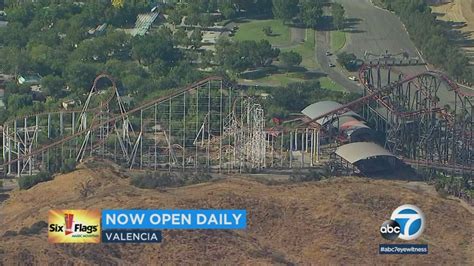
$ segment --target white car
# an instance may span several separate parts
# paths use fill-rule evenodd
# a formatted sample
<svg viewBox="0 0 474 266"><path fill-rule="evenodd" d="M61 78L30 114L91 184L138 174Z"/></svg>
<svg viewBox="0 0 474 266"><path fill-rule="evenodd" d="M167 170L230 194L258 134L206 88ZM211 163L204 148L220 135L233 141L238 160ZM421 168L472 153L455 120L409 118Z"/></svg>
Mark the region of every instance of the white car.
<svg viewBox="0 0 474 266"><path fill-rule="evenodd" d="M349 78L348 76L349 80L354 81L358 81L358 78L354 76L349 76Z"/></svg>

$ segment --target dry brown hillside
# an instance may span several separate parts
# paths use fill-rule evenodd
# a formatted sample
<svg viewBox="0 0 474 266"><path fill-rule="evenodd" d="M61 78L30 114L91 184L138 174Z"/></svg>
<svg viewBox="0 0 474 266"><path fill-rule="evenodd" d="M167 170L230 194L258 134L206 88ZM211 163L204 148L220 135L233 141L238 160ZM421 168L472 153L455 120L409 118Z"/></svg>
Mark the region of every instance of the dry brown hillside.
<svg viewBox="0 0 474 266"><path fill-rule="evenodd" d="M75 172L57 177L52 181L40 184L27 191L12 191L9 198L1 204L0 237L8 230L16 230L42 220L47 221L47 210L58 208L168 208L243 208L248 210L248 229L244 231L219 231L213 230L191 231L163 231L163 244L103 244L48 244L45 230L38 235L28 236L2 237L0 244L0 265L33 264L44 265L49 262L62 266L66 263L85 264L154 264L159 263L186 264L207 263L232 264L238 263L247 264L378 264L383 263L473 265L473 225L474 215L468 207L462 206L458 201L441 198L428 185L395 181L386 181L355 178L340 178L318 182L269 186L246 178L235 177L203 184L162 191L139 189L129 185L129 180L118 176L117 171L110 167L90 169L83 166ZM411 203L421 207L427 218L427 227L423 235L416 242L429 244L429 255L378 255L378 244L387 242L379 236L378 229L396 207L405 203ZM81 184L91 179L94 187L93 194L84 199L79 193Z"/></svg>

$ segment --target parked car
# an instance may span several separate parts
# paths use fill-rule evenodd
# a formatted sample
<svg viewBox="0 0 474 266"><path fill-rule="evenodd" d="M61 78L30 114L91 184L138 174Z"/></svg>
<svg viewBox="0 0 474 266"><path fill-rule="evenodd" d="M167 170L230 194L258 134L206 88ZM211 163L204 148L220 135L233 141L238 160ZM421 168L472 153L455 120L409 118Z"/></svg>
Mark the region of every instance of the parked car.
<svg viewBox="0 0 474 266"><path fill-rule="evenodd" d="M329 51L327 51L326 54L326 56L331 56L333 54Z"/></svg>
<svg viewBox="0 0 474 266"><path fill-rule="evenodd" d="M349 80L354 81L358 81L358 78L354 76L349 76L349 78L348 76Z"/></svg>
<svg viewBox="0 0 474 266"><path fill-rule="evenodd" d="M335 64L331 63L329 63L329 67L335 67Z"/></svg>

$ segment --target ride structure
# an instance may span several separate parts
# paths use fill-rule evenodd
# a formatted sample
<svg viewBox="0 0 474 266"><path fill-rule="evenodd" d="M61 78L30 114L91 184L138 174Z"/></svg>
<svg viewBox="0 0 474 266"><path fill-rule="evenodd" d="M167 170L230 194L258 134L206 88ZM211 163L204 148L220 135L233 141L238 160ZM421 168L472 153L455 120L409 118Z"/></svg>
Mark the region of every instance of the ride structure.
<svg viewBox="0 0 474 266"><path fill-rule="evenodd" d="M127 110L113 78L105 74L97 77L82 108L78 110L63 110L38 114L11 119L4 124L3 131L2 158L5 174L10 176L31 175L44 170L48 171L60 169L66 160L78 162L93 156L109 159L129 169L205 169L221 171L241 171L245 169L260 169L279 164L281 168L289 164L287 151L283 136L268 134L265 124L265 115L261 104L254 98L245 96L243 92L218 77L210 77L167 95L142 104L134 108ZM99 91L100 80L108 80L111 88ZM314 139L312 134L306 132L306 139L300 145L308 147L308 139Z"/></svg>
<svg viewBox="0 0 474 266"><path fill-rule="evenodd" d="M169 170L205 169L219 172L271 168L283 169L316 167L321 161L321 135L327 135L324 127L316 126L314 122L321 119L332 120L351 110L361 110L365 120L384 136L383 143L386 149L407 163L435 171L445 171L471 178L474 172L473 161L473 117L472 94L466 93L442 73L431 71L408 77L386 66L374 65L365 65L360 69L359 77L364 89L363 97L313 118L272 128L267 127L262 99L247 96L243 90L219 77L210 77L187 87L130 108L124 103L113 78L105 74L97 77L83 106L78 110L63 110L13 118L3 125L2 149L0 164L5 174L10 176L31 175L43 170L58 170L67 160L78 162L90 157L106 158L130 169ZM105 81L109 82L109 89L98 90Z"/></svg>

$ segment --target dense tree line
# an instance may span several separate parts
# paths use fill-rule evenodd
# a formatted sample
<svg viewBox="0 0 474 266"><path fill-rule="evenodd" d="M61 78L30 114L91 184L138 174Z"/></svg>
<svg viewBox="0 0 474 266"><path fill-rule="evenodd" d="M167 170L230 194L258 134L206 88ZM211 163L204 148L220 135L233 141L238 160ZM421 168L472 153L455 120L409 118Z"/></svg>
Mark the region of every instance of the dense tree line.
<svg viewBox="0 0 474 266"><path fill-rule="evenodd" d="M324 0L272 0L272 10L274 18L282 20L284 23L295 22L310 28L324 27L328 28L329 27L337 29L343 29L345 21L345 11L342 5L336 2L331 3L330 1ZM328 6L331 5L332 17L332 26L329 20L325 19L323 10L324 6Z"/></svg>
<svg viewBox="0 0 474 266"><path fill-rule="evenodd" d="M6 84L6 100L7 110L0 115L0 123L10 116L53 109L58 109L60 98L82 99L98 73L108 72L119 79L119 84L126 93L133 93L138 97L145 97L150 88L158 89L180 86L198 79L202 76L190 63L190 55L177 48L183 40L175 36L168 28L161 28L147 35L133 37L118 29L118 27L132 27L139 13L148 12L152 6L144 1L125 1L123 8L113 8L110 1L86 1L82 4L73 3L73 1L48 1L44 0L35 2L23 1L19 3L12 1L6 10L9 26L0 28L0 57L3 61L0 65L0 72L15 75L31 72L40 74L43 78L41 82L43 94L48 97L46 102L34 102L29 86L21 86L13 82ZM107 28L102 35L91 34L87 31L95 28L103 23L107 23ZM200 42L200 33L195 33L193 38L184 40L192 45Z"/></svg>
<svg viewBox="0 0 474 266"><path fill-rule="evenodd" d="M335 28L339 30L344 28L345 18L345 11L342 5L338 3L333 3L332 6L332 10L333 24Z"/></svg>
<svg viewBox="0 0 474 266"><path fill-rule="evenodd" d="M272 0L188 0L186 1L182 1L169 12L169 19L173 25L179 25L185 16L186 18L185 23L189 25L196 25L198 24L205 27L211 26L215 19L215 18L210 14L219 10L224 18L229 19L235 18L241 16L261 15L270 14L272 10Z"/></svg>
<svg viewBox="0 0 474 266"><path fill-rule="evenodd" d="M216 63L223 66L225 69L240 72L250 68L269 66L274 58L278 57L280 51L276 48L272 48L271 44L267 40L255 41L234 41L224 38L219 40L216 46Z"/></svg>
<svg viewBox="0 0 474 266"><path fill-rule="evenodd" d="M270 100L266 104L266 109L272 117L285 118L291 113L300 113L303 109L309 105L319 101L332 100L337 102L344 103L351 101L359 97L359 95L354 93L348 93L326 89L321 87L319 81L308 81L310 82L291 83L284 87L269 88L268 91L272 96Z"/></svg>
<svg viewBox="0 0 474 266"><path fill-rule="evenodd" d="M442 67L453 77L470 82L474 82L473 70L469 66L469 61L465 54L454 44L449 39L446 33L449 29L442 26L436 19L436 15L432 13L430 8L424 0L383 0L388 9L395 11L401 18L416 45L420 48L424 56L431 63L437 66Z"/></svg>

